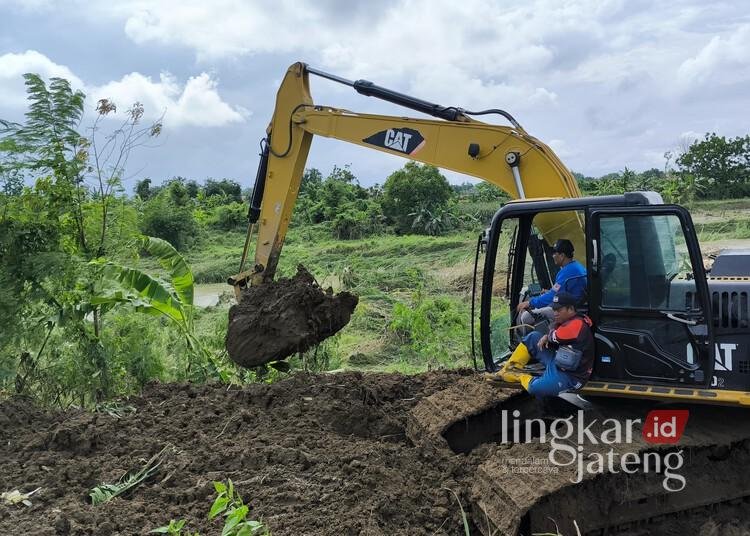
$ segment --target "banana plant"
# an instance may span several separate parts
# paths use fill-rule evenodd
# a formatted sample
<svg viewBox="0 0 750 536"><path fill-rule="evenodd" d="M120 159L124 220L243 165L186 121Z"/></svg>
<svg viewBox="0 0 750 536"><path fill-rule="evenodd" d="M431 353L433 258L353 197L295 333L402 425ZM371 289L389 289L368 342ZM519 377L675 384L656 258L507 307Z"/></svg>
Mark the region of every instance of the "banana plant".
<svg viewBox="0 0 750 536"><path fill-rule="evenodd" d="M228 381L229 375L219 364L216 358L196 337L194 331L194 279L191 269L185 260L169 242L155 237L143 236L136 239L137 247L145 251L153 257L168 274L168 280L147 273L137 268L125 266L111 261L103 260L91 261L100 266L103 279L115 284L108 291L93 297L90 301L92 306L98 306L104 311L120 305L130 305L137 311L145 314L166 317L177 326L185 338L191 353L199 357L199 364L207 363L224 381Z"/></svg>
<svg viewBox="0 0 750 536"><path fill-rule="evenodd" d="M177 324L185 333L193 332L193 309L194 281L191 269L183 258L170 243L160 238L144 236L136 240L136 246L148 253L165 269L169 276L168 281L135 268L104 260L93 261L101 266L101 274L105 280L116 283L120 288L114 288L108 293L95 296L91 301L92 305L99 305L107 308L124 303L132 305L140 312L152 315L165 316Z"/></svg>

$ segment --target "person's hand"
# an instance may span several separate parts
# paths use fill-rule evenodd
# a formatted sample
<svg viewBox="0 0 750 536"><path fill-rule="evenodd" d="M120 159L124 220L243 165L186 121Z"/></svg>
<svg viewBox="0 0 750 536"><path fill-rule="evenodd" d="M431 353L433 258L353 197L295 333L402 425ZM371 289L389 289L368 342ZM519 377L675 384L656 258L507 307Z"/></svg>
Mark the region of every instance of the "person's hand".
<svg viewBox="0 0 750 536"><path fill-rule="evenodd" d="M520 313L525 310L529 309L530 305L530 301L525 301L520 303L519 303L517 307L517 312Z"/></svg>
<svg viewBox="0 0 750 536"><path fill-rule="evenodd" d="M539 349L543 349L547 347L548 343L548 336L549 335L545 334L540 339L537 344Z"/></svg>

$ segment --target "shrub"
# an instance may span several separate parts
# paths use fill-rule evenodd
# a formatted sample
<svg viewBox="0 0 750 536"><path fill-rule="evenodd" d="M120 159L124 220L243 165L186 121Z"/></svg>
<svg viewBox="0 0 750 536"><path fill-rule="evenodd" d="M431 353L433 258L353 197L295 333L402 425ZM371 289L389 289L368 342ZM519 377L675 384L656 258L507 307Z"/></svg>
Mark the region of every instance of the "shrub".
<svg viewBox="0 0 750 536"><path fill-rule="evenodd" d="M212 215L209 219L209 225L215 228L226 231L238 230L242 230L246 229L248 224L247 213L247 206L239 202L233 202L226 205L221 205L215 208Z"/></svg>
<svg viewBox="0 0 750 536"><path fill-rule="evenodd" d="M203 194L208 198L216 196L231 203L241 203L242 199L240 184L233 180L223 179L220 181L208 179L203 188Z"/></svg>
<svg viewBox="0 0 750 536"><path fill-rule="evenodd" d="M397 171L390 175L384 184L382 205L385 215L395 223L396 230L401 233L419 232L428 233L424 226L418 225L415 230L412 226L415 218L424 211L434 213L446 210L454 192L447 180L436 167L427 165L422 166L414 162L408 162L403 169Z"/></svg>
<svg viewBox="0 0 750 536"><path fill-rule="evenodd" d="M476 201L485 202L492 202L501 203L510 200L510 195L498 187L490 183L484 182L480 182L474 186L475 193L473 197Z"/></svg>
<svg viewBox="0 0 750 536"><path fill-rule="evenodd" d="M199 232L199 228L191 208L187 206L180 206L171 201L170 197L162 194L146 202L140 228L142 233L146 235L164 239L178 250L184 250L194 242Z"/></svg>
<svg viewBox="0 0 750 536"><path fill-rule="evenodd" d="M406 347L409 352L430 365L435 364L445 365L454 364L456 360L467 355L469 342L468 315L462 315L455 303L447 298L422 298L418 292L414 304L410 306L400 302L394 304L391 321L388 328Z"/></svg>
<svg viewBox="0 0 750 536"><path fill-rule="evenodd" d="M331 225L332 232L334 237L340 239L354 239L366 237L381 233L385 230L384 219L382 215L380 207L377 203L360 201L356 203L350 203L341 208L344 209L334 216ZM365 210L361 209L363 204Z"/></svg>

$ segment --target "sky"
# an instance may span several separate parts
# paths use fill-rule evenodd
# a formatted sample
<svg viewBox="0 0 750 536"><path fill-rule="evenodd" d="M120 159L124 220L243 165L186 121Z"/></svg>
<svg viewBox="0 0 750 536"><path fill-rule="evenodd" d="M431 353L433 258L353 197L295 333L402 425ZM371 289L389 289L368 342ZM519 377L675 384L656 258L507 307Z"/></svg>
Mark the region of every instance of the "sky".
<svg viewBox="0 0 750 536"><path fill-rule="evenodd" d="M456 0L312 0L169 0L157 1L0 0L0 119L21 121L27 106L22 75L29 72L65 78L87 94L87 114L82 129L91 123L97 99L107 98L117 103L120 114L136 100L144 104L146 121L163 116L164 132L153 146L140 149L129 161L128 180L150 177L155 184L177 175L196 180L229 178L251 187L258 161L258 146L272 113L276 90L289 65L298 61L350 79L364 79L433 102L470 109L501 108L511 113L529 133L550 145L571 170L594 176L629 169L664 168L664 152L676 150L709 131L732 137L750 132L750 1L530 0L519 1ZM334 165L349 166L365 187L380 182L405 163L403 159L332 140L315 138L307 165L328 173ZM414 112L355 93L352 89L316 77L310 81L314 102L361 112L419 116ZM454 184L469 179L459 174L447 174Z"/></svg>

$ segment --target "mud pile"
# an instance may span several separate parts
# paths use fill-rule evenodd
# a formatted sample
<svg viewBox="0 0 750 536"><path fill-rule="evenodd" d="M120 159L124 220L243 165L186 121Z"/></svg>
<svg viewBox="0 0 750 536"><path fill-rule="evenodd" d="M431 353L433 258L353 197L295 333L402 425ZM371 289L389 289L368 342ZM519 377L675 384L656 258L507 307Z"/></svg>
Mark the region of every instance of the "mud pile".
<svg viewBox="0 0 750 536"><path fill-rule="evenodd" d="M306 350L342 329L349 321L358 301L357 297L345 291L334 295L330 289L324 291L306 269L300 265L295 276L244 289L239 303L229 309L229 325L225 343L230 358L241 366L251 367L282 359Z"/></svg>
<svg viewBox="0 0 750 536"><path fill-rule="evenodd" d="M215 496L212 481L230 478L251 509L251 517L266 522L274 535L462 535L460 507L448 488L457 492L466 508L469 499L461 493L464 467L449 458L427 458L406 439L405 428L409 410L421 399L451 385L469 372L433 372L413 377L388 374L297 375L272 385L256 384L241 389L211 386L153 384L140 397L125 401L137 411L119 419L106 414L82 411L52 412L38 410L25 399L10 399L0 404L0 491L42 489L32 497L32 507L0 506L0 535L33 534L37 536L143 535L173 519L187 519L186 528L206 536L221 534L221 520L209 521L206 516ZM130 493L96 508L86 499L91 487L116 481L122 474L140 465L169 444L176 448L153 477Z"/></svg>
<svg viewBox="0 0 750 536"><path fill-rule="evenodd" d="M468 371L441 371L412 376L367 373L296 374L281 382L238 387L152 384L138 397L125 401L135 412L95 413L81 410L41 411L27 399L15 398L0 403L0 491L42 489L31 497L31 507L0 504L0 535L32 534L44 536L141 535L177 519L186 519L185 529L208 536L221 534L221 520L208 521L207 514L215 496L212 482L231 478L255 519L262 519L274 535L465 535L459 502L472 517L471 534L488 534L489 520L475 509L477 501L521 508L516 499L525 491L553 492L560 500L536 504L545 530L521 530L520 534L547 533L576 534L563 526L568 512L596 510L619 494L639 490L639 475L615 475L616 479L591 478L581 485L571 485L565 474L516 473L509 464L506 471L492 471L506 460L548 456L539 444L500 445L490 440L500 429L488 420L477 430L487 432L486 439L470 433L478 421L467 414L470 402L489 403L496 396L478 376ZM715 442L716 430L746 428L750 419L742 413L708 409L691 412L691 423L698 423L685 446L687 462L704 469L688 478L696 495L725 487L724 481L741 480L750 459L750 447L745 440L706 453L693 445ZM705 536L749 534L750 503L745 496L702 509L676 512L666 510L617 532L631 536L699 534ZM88 492L96 485L115 482L123 474L138 467L166 447L169 453L154 476L128 493L96 508L88 502ZM445 416L466 414L454 431L439 426L441 410ZM409 437L420 438L443 433L448 443L417 446ZM467 454L454 454L448 446L461 428ZM583 535L603 533L583 518L577 515ZM736 459L731 476L712 473ZM506 407L524 402L511 392ZM414 417L428 425L415 432ZM650 506L650 502L636 503L634 512ZM507 511L509 521L520 512ZM719 422L713 430L704 423ZM738 430L726 436L743 436Z"/></svg>

